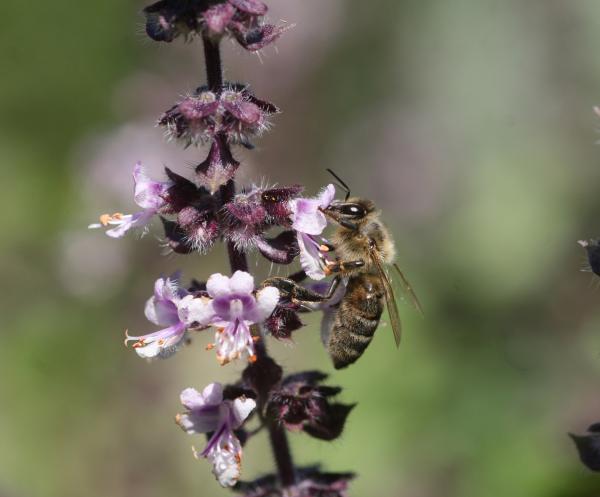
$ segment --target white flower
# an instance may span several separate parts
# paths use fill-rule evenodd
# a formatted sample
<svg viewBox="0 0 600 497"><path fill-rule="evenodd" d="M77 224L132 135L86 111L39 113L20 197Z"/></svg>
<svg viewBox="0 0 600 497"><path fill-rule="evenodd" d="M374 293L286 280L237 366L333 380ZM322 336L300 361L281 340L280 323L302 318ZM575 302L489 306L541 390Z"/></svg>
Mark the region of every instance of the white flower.
<svg viewBox="0 0 600 497"><path fill-rule="evenodd" d="M164 328L159 331L140 336L130 336L126 333L125 343L131 340L135 341L133 346L136 352L140 357L149 359L157 357L165 358L175 353L184 338L188 325L185 311L180 311L178 307L183 297L187 295L187 291L178 287L177 274L167 278L160 278L155 282L154 295L146 302L145 315L149 321Z"/></svg>
<svg viewBox="0 0 600 497"><path fill-rule="evenodd" d="M254 400L243 397L239 397L233 400L223 400L223 387L218 383L212 383L205 388L201 394L193 388L186 388L181 395L181 402L188 411L183 414L177 414L176 421L187 434L213 433L206 446L201 452L194 450L194 456L208 458L212 462L214 475L223 487L231 487L238 481L241 472L242 450L240 442L234 433L244 422L257 404Z"/></svg>
<svg viewBox="0 0 600 497"><path fill-rule="evenodd" d="M187 322L195 322L202 326L212 326L216 328L215 343L211 346L216 349L218 360L222 365L243 356L248 356L250 360L255 360L254 345L255 338L251 335L250 326L263 321L271 315L279 300L279 291L273 287L266 287L254 293L254 279L249 273L242 271L236 271L231 278L218 273L211 276L207 282L207 289L208 297L194 298L186 298L180 307L185 307Z"/></svg>
<svg viewBox="0 0 600 497"><path fill-rule="evenodd" d="M106 234L113 238L119 238L125 235L130 229L138 227L143 227L147 225L155 214L166 204L164 196L172 185L171 181L163 182L157 182L152 180L147 176L141 163L137 162L134 168L133 174L134 186L134 200L138 206L143 207L142 211L132 214L115 213L111 215L107 214L100 215L100 223L89 224L88 228L93 229L110 226L116 226L107 230Z"/></svg>

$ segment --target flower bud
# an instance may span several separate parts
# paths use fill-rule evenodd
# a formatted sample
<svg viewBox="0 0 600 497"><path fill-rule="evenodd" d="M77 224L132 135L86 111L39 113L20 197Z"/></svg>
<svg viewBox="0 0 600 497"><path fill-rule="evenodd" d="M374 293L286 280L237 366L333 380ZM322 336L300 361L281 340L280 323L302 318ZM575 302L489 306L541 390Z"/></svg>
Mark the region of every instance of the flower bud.
<svg viewBox="0 0 600 497"><path fill-rule="evenodd" d="M261 195L261 201L268 214L273 220L274 224L289 224L289 217L291 213L288 203L290 200L296 197L303 191L303 187L299 185L291 185L293 186L272 188L264 190Z"/></svg>
<svg viewBox="0 0 600 497"><path fill-rule="evenodd" d="M146 32L150 38L156 41L171 42L180 35L188 38L193 34L204 34L217 39L225 35L231 35L245 48L251 51L259 50L277 39L290 26L276 26L268 24L263 24L262 18L267 12L267 6L259 0L221 0L220 2L204 0L161 0L143 9L146 16Z"/></svg>
<svg viewBox="0 0 600 497"><path fill-rule="evenodd" d="M304 326L297 313L298 306L289 302L285 303L280 302L271 315L264 323L265 330L269 332L274 338L281 340L287 340L291 339L292 333Z"/></svg>
<svg viewBox="0 0 600 497"><path fill-rule="evenodd" d="M586 266L585 271L590 271L599 276L600 276L600 241L596 239L591 239L589 240L582 240L578 241L579 245L586 249L588 262Z"/></svg>
<svg viewBox="0 0 600 497"><path fill-rule="evenodd" d="M355 406L330 402L330 398L340 393L342 388L325 386L318 384L328 376L318 371L310 371L289 376L282 383L280 388L272 393L267 407L268 413L284 424L289 431L303 431L312 436L324 440L332 440L338 437L342 433L347 416Z"/></svg>
<svg viewBox="0 0 600 497"><path fill-rule="evenodd" d="M158 124L165 127L167 138L181 140L186 146L205 143L214 139L219 136L223 136L227 142L249 146L252 138L258 136L269 128L268 117L278 110L273 104L255 98L247 89L237 85L225 84L217 94L204 87L198 88L195 93L184 98L165 112L159 119Z"/></svg>
<svg viewBox="0 0 600 497"><path fill-rule="evenodd" d="M173 252L179 254L188 254L194 251L194 247L188 242L186 233L176 222L168 220L161 216L161 221L162 221L165 234L166 247Z"/></svg>
<svg viewBox="0 0 600 497"><path fill-rule="evenodd" d="M208 156L205 161L199 164L195 169L199 183L207 188L212 195L223 185L233 178L239 166L239 162L234 159L222 136L216 136L212 143Z"/></svg>
<svg viewBox="0 0 600 497"><path fill-rule="evenodd" d="M241 494L245 497L347 497L348 483L355 477L354 473L321 473L318 466L312 466L297 469L297 483L290 487L282 488L276 475L266 475L251 482L240 482L234 487L234 491Z"/></svg>
<svg viewBox="0 0 600 497"><path fill-rule="evenodd" d="M592 471L600 472L600 423L595 423L588 428L588 433L584 435L569 434L576 446L582 463Z"/></svg>

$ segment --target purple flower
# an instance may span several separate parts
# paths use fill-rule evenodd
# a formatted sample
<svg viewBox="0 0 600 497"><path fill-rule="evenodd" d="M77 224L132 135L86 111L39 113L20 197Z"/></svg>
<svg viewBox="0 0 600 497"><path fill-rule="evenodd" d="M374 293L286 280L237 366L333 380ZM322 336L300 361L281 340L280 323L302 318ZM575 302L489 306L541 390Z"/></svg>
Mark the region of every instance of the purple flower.
<svg viewBox="0 0 600 497"><path fill-rule="evenodd" d="M323 262L325 256L320 249L320 244L315 237L321 234L327 225L327 220L321 210L329 206L335 197L335 188L333 184L328 184L315 199L301 198L294 199L290 201L289 206L291 213L292 227L297 233L298 244L300 251L300 260L302 268L310 278L317 280L324 278L326 275Z"/></svg>
<svg viewBox="0 0 600 497"><path fill-rule="evenodd" d="M187 434L212 433L203 451L198 452L194 449L195 456L207 458L212 462L214 475L223 487L230 487L235 485L240 476L241 468L242 449L241 444L233 431L240 428L256 405L256 401L242 396L232 400L224 400L222 384L212 383L205 388L201 394L193 388L186 388L181 394L180 399L187 412L176 415L176 422Z"/></svg>
<svg viewBox="0 0 600 497"><path fill-rule="evenodd" d="M186 303L188 312L188 320L203 326L212 326L216 328L215 341L209 348L216 348L218 362L225 364L233 360L247 355L252 363L255 359L254 344L256 338L252 336L250 326L262 322L269 317L275 308L279 299L279 291L273 287L266 287L254 293L254 279L249 273L242 271L236 271L231 278L218 273L211 276L208 280L206 286L208 297L188 298Z"/></svg>
<svg viewBox="0 0 600 497"><path fill-rule="evenodd" d="M106 231L107 235L114 238L119 238L125 235L130 229L134 228L145 227L159 210L166 205L165 197L170 187L174 184L170 181L164 182L153 181L147 176L141 163L137 162L134 168L133 174L134 186L134 202L144 210L133 214L123 214L119 213L109 214L103 214L100 218L100 223L91 224L87 227L92 229L110 226L116 226Z"/></svg>
<svg viewBox="0 0 600 497"><path fill-rule="evenodd" d="M135 340L133 347L140 357L150 359L155 357L166 358L176 352L184 337L189 324L187 305L190 300L183 298L187 295L187 291L178 287L177 274L167 278L160 278L155 282L154 294L147 302L145 308L146 318L153 323L164 328L156 332L141 336L130 336L126 331L126 338L125 343Z"/></svg>

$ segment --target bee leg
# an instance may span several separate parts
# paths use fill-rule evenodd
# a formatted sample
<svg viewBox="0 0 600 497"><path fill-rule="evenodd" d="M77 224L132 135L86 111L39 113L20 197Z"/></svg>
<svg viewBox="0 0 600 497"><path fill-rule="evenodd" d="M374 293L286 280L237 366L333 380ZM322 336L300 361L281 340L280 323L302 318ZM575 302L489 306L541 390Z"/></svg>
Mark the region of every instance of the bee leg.
<svg viewBox="0 0 600 497"><path fill-rule="evenodd" d="M362 267L366 264L363 260L358 260L354 261L347 261L349 262L338 261L327 264L327 271L330 273L338 273L355 269Z"/></svg>
<svg viewBox="0 0 600 497"><path fill-rule="evenodd" d="M324 297L325 300L330 300L334 295L338 288L340 284L342 279L340 275L336 275L332 281L330 286Z"/></svg>
<svg viewBox="0 0 600 497"><path fill-rule="evenodd" d="M296 303L319 303L325 301L326 297L314 291L299 285L297 282L290 278L276 277L270 277L262 283L261 288L269 286L277 288L283 296Z"/></svg>
<svg viewBox="0 0 600 497"><path fill-rule="evenodd" d="M307 278L307 276L304 270L301 270L297 272L287 276L287 279L289 279L295 282L299 283L303 281Z"/></svg>

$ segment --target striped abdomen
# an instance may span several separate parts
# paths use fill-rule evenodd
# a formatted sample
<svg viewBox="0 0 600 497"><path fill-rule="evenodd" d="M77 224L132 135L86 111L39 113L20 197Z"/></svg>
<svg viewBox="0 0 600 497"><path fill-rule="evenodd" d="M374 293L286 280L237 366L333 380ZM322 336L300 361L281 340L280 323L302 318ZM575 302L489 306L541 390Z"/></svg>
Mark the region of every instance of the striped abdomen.
<svg viewBox="0 0 600 497"><path fill-rule="evenodd" d="M371 341L379 322L384 306L384 295L378 275L372 275L367 273L351 277L348 282L346 292L338 308L329 337L328 349L336 369L343 368L356 361L363 353Z"/></svg>

